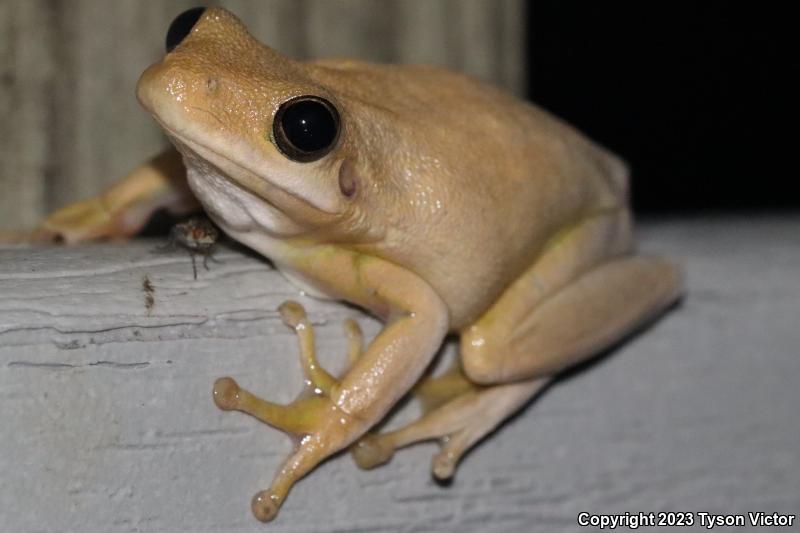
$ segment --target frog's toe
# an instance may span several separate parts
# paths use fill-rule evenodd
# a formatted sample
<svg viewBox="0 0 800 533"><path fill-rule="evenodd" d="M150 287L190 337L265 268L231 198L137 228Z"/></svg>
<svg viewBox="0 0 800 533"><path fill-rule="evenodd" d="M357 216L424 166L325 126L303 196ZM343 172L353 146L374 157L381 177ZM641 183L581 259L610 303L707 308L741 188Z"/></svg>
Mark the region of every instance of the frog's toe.
<svg viewBox="0 0 800 533"><path fill-rule="evenodd" d="M302 325L307 319L306 313L302 305L295 301L289 300L282 303L278 308L278 310L285 325L294 329L295 329Z"/></svg>
<svg viewBox="0 0 800 533"><path fill-rule="evenodd" d="M364 345L363 333L360 327L356 321L348 317L344 322L343 326L348 343L347 356L348 368L353 366L363 353L363 343Z"/></svg>
<svg viewBox="0 0 800 533"><path fill-rule="evenodd" d="M315 341L313 327L302 305L295 301L290 300L281 304L278 309L284 324L295 330L299 341L300 357L304 373L314 393L329 396L332 389L339 381L318 364L316 357Z"/></svg>
<svg viewBox="0 0 800 533"><path fill-rule="evenodd" d="M213 396L215 404L222 410L234 410L238 408L240 404L240 389L235 380L229 377L224 377L216 380L213 387Z"/></svg>
<svg viewBox="0 0 800 533"><path fill-rule="evenodd" d="M441 481L448 481L454 476L459 463L468 450L490 430L480 425L476 426L472 426L468 425L466 428L449 435L443 437L440 441L441 451L433 456L431 466L432 475L437 479Z"/></svg>
<svg viewBox="0 0 800 533"><path fill-rule="evenodd" d="M456 457L450 452L443 451L433 456L431 468L433 476L440 481L445 481L450 479L454 476L457 464L460 457Z"/></svg>
<svg viewBox="0 0 800 533"><path fill-rule="evenodd" d="M394 453L395 446L389 439L385 438L381 435L367 434L350 448L351 454L359 467L363 469L371 469L381 465L389 461Z"/></svg>
<svg viewBox="0 0 800 533"><path fill-rule="evenodd" d="M254 515L260 522L268 522L274 519L280 507L279 503L273 494L271 490L264 490L257 493L253 498L251 504L251 508Z"/></svg>

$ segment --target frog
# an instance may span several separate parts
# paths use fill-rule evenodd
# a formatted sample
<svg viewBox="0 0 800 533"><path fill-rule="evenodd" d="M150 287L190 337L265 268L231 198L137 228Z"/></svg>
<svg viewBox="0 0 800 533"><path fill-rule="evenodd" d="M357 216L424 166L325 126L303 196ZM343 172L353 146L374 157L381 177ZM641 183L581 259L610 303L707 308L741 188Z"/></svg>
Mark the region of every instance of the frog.
<svg viewBox="0 0 800 533"><path fill-rule="evenodd" d="M422 441L438 441L440 448L431 461L432 475L444 481L452 478L464 454L545 389L560 373L600 354L666 312L684 294L684 270L670 258L637 250L630 202L628 165L619 157L546 110L476 78L435 66L382 64L350 59L295 60L259 42L233 13L218 7L189 9L174 20L167 33L165 56L141 74L136 95L174 146L142 165L98 196L58 210L42 222L34 234L69 242L134 236L154 212L162 208L181 215L201 208L225 234L271 260L277 269L308 295L347 302L382 320L382 330L366 345L357 324L347 321L348 369L338 378L317 363L312 325L300 303L283 303L279 314L299 338L301 363L312 392L286 404L272 403L239 386L232 377L219 378L213 385L212 398L220 409L241 411L291 436L296 444L267 489L258 491L250 503L255 517L264 522L274 519L293 485L330 456L349 449L358 466L372 468L389 461L398 449ZM374 429L410 390L419 394L425 408L420 418L399 429L381 432ZM457 339L458 357L453 369L435 377L427 371L447 336Z"/></svg>

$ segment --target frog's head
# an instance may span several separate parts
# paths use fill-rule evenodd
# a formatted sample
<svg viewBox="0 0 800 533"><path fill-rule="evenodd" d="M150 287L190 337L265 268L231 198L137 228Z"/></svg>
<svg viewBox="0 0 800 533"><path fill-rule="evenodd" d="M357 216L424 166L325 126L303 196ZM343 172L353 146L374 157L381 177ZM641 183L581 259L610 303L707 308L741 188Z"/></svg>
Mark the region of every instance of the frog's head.
<svg viewBox="0 0 800 533"><path fill-rule="evenodd" d="M168 30L166 58L148 68L138 81L137 96L145 108L150 111L185 158L191 187L211 216L235 231L265 231L277 237L331 231L354 241L376 239L374 227L366 223L361 206L366 183L358 176L370 163L357 154L365 149L364 134L353 117L355 102L349 108L346 88L333 82L323 66L293 61L256 41L236 17L222 8L196 8L179 15Z"/></svg>

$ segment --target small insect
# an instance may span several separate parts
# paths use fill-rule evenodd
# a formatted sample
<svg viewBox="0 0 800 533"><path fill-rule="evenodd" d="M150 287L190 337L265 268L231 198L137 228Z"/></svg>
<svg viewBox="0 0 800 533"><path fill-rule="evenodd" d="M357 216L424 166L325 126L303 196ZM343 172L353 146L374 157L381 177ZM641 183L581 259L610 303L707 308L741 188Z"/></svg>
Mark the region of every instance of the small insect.
<svg viewBox="0 0 800 533"><path fill-rule="evenodd" d="M220 237L220 233L217 227L206 217L197 216L176 224L170 230L168 247L178 246L188 250L192 261L193 275L197 280L196 254L203 255L203 267L209 271L208 264L209 259L213 260L214 248Z"/></svg>

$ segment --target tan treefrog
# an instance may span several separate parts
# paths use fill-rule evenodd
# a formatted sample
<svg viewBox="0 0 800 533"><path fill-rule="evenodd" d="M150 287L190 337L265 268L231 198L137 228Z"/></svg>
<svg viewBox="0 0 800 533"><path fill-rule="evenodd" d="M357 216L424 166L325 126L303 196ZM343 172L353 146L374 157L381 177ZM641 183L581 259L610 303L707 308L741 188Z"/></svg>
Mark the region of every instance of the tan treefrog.
<svg viewBox="0 0 800 533"><path fill-rule="evenodd" d="M255 495L252 508L259 520L272 520L293 484L331 454L350 446L359 465L370 468L387 460L395 449L420 440L440 438L441 450L433 459L433 475L448 479L467 450L530 399L558 372L596 354L672 304L683 291L682 273L669 259L635 253L628 199L628 170L622 161L549 113L475 79L435 67L374 64L351 60L294 61L256 41L234 15L221 8L194 9L179 16L168 31L168 55L142 73L137 96L177 147L149 162L98 197L57 211L37 231L69 241L135 234L154 210L166 207L182 214L200 205L226 234L270 258L287 277L315 295L347 301L369 310L386 322L382 332L362 351L358 332L351 323L351 368L338 380L315 363L308 320L299 304L288 302L280 310L302 339L302 363L317 393L283 406L261 400L224 377L215 383L213 395L220 408L240 410L298 437L296 448L279 470L270 488ZM428 379L416 390L436 399L423 417L405 428L384 434L366 433L418 382L448 333L460 335L460 366L441 377Z"/></svg>

